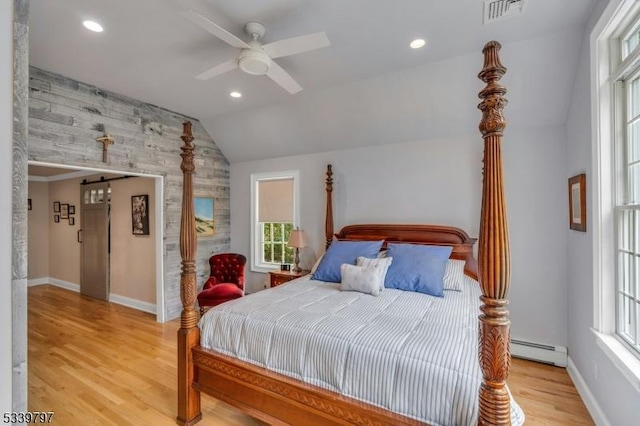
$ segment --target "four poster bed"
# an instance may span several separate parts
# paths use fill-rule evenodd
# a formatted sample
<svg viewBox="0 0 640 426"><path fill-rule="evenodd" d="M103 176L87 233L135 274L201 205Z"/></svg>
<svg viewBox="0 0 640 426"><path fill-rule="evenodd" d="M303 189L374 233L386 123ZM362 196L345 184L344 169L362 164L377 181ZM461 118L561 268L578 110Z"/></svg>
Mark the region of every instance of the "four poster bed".
<svg viewBox="0 0 640 426"><path fill-rule="evenodd" d="M375 425L460 424L503 425L522 422L522 413L512 401L506 385L510 364L508 301L506 297L510 280L510 258L503 188L500 144L506 123L502 115L506 90L498 82L506 70L498 60L499 42L489 42L484 49L484 66L478 77L488 85L480 92L482 117L480 129L484 139L484 174L478 262L473 255L474 240L458 228L427 225L349 225L334 235L332 204L332 171L329 165L326 181L327 201L326 228L327 248L334 239L345 241L383 240L385 245L396 243L451 247L451 258L464 261L465 281L461 292L451 292L442 299L401 290L387 289L378 297L339 290L335 284L302 278L282 286L233 301L210 310L199 325L196 300L195 253L196 243L192 183L194 168L191 123L184 124L182 163L184 178L180 245L182 258L181 293L183 308L178 336L178 424L191 425L201 419L200 392L211 395L271 424L339 425L350 424ZM343 350L352 358L361 341L371 330L365 322L379 325L388 334L368 338L377 352L357 359L350 364L332 356L342 348L340 342L330 349L296 343L297 333L267 328L273 339L262 343L260 331L267 327L263 317L280 314L285 305L291 305L293 300L305 300L302 310L313 311L314 318L290 316L291 322L321 324L337 321L340 333L350 333L349 326L356 327L347 339L358 344ZM271 348L272 352L280 353L275 362L248 360L253 346L273 346L279 335L281 340L292 340L294 349ZM426 347L451 345L456 356L439 353L430 355L424 345L407 355L404 350L417 340L427 341ZM298 362L299 372L287 372L278 365L279 359L297 358L297 352L307 352L310 364ZM406 370L397 366L422 363L432 367L435 357L445 366L437 366L440 376L423 376L421 371ZM459 320L445 305L445 300L458 301L466 317ZM365 377L365 385L344 384L347 375ZM325 340L339 332L323 330L321 335L297 342ZM444 332L433 333L422 324L427 317ZM425 413L437 405L444 405L445 414ZM482 302L478 328L475 323L478 296ZM449 402L453 397L472 401L466 406ZM369 372L377 367L382 372L379 379L370 379ZM329 372L327 380L318 372L322 368L340 367ZM373 389L373 395L358 394L357 387ZM248 317L257 318L255 331L248 328ZM362 367L368 357L377 360L373 367ZM340 313L329 318L319 314L328 310ZM392 346L394 352L392 361L384 357ZM456 336L453 343L443 340L444 335ZM318 297L320 305L310 305L308 301ZM205 322L209 317L217 318L213 326ZM452 388L440 387L447 380L453 383ZM383 304L385 308L373 313L376 304ZM343 306L353 306L355 312L342 310ZM222 334L225 329L237 331L228 335ZM419 406L417 413L406 405ZM241 341L239 334L246 334L247 340ZM478 343L467 341L470 335ZM413 380L411 387L401 387ZM221 317L227 310L230 317ZM395 316L386 315L392 310Z"/></svg>

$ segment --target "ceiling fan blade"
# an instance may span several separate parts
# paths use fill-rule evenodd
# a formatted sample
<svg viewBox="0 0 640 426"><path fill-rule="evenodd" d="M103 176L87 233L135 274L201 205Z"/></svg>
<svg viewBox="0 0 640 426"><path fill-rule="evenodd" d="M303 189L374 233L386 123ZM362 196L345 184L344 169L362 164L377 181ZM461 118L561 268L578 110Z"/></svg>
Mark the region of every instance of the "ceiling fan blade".
<svg viewBox="0 0 640 426"><path fill-rule="evenodd" d="M235 58L220 64L196 76L197 79L202 80L207 80L234 69L238 67L237 61Z"/></svg>
<svg viewBox="0 0 640 426"><path fill-rule="evenodd" d="M329 40L324 32L317 32L319 33L314 33L281 40L267 44L262 46L263 50L272 58L276 58L288 56L309 51L328 46L331 44Z"/></svg>
<svg viewBox="0 0 640 426"><path fill-rule="evenodd" d="M294 94L302 90L302 87L281 67L274 61L270 65L269 71L265 74L291 94Z"/></svg>
<svg viewBox="0 0 640 426"><path fill-rule="evenodd" d="M181 12L183 15L194 23L218 38L224 41L230 45L237 48L250 48L250 46L242 40L198 13L191 10Z"/></svg>

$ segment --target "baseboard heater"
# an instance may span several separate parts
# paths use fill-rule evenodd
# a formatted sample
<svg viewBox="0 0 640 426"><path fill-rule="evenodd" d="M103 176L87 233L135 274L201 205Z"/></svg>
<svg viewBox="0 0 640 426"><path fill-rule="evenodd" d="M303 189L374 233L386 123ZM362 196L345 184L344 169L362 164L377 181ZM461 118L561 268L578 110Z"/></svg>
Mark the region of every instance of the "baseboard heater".
<svg viewBox="0 0 640 426"><path fill-rule="evenodd" d="M513 357L525 359L540 362L562 367L567 367L567 351L566 347L548 345L513 339L511 341L511 353Z"/></svg>

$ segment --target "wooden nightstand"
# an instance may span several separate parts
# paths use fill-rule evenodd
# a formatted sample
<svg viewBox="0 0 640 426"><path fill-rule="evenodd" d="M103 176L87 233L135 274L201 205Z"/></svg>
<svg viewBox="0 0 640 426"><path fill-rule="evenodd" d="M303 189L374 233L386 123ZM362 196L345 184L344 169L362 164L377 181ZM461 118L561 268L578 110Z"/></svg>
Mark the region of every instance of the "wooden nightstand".
<svg viewBox="0 0 640 426"><path fill-rule="evenodd" d="M297 278L301 277L310 273L310 270L302 270L301 272L281 271L269 271L270 277L270 287L274 287L285 283Z"/></svg>

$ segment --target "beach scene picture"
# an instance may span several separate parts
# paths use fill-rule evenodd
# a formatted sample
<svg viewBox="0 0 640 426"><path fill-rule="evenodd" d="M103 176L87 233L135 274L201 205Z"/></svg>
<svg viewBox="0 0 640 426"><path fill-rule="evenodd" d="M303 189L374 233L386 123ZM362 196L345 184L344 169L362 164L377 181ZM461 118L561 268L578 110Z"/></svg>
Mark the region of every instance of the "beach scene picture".
<svg viewBox="0 0 640 426"><path fill-rule="evenodd" d="M197 237L210 237L214 235L215 228L214 215L214 199L210 197L195 197L195 216Z"/></svg>

